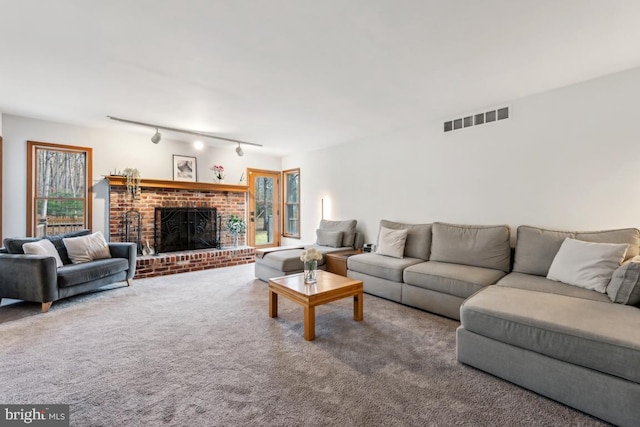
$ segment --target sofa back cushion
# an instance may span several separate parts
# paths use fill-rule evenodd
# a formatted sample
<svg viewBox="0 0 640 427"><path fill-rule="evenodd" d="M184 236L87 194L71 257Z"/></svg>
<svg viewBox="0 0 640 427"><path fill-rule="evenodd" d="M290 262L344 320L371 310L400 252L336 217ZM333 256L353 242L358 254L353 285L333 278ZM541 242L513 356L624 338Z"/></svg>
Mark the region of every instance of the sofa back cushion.
<svg viewBox="0 0 640 427"><path fill-rule="evenodd" d="M334 221L328 220L321 220L319 227L320 230L335 231L339 231L343 232L342 241L341 247L354 247L355 243L356 230L357 220Z"/></svg>
<svg viewBox="0 0 640 427"><path fill-rule="evenodd" d="M342 247L344 232L342 231L334 231L319 229L316 230L317 238L317 244L321 246L336 247Z"/></svg>
<svg viewBox="0 0 640 427"><path fill-rule="evenodd" d="M433 233L430 260L487 268L509 272L511 255L510 240L510 228L506 225L487 226L450 224L435 222L433 226Z"/></svg>
<svg viewBox="0 0 640 427"><path fill-rule="evenodd" d="M407 230L407 236L404 249L404 257L416 258L424 260L429 260L431 248L432 230L432 224L407 224L385 220L381 220L380 225L380 229L385 228L395 230Z"/></svg>
<svg viewBox="0 0 640 427"><path fill-rule="evenodd" d="M40 240L39 238L4 238L3 244L9 254L24 254L23 245L26 243L31 243Z"/></svg>
<svg viewBox="0 0 640 427"><path fill-rule="evenodd" d="M588 242L603 243L628 244L625 260L638 255L640 240L640 230L633 228L613 230L582 232L552 230L523 225L518 227L513 271L528 274L532 274L546 277L553 261L562 244L567 237Z"/></svg>

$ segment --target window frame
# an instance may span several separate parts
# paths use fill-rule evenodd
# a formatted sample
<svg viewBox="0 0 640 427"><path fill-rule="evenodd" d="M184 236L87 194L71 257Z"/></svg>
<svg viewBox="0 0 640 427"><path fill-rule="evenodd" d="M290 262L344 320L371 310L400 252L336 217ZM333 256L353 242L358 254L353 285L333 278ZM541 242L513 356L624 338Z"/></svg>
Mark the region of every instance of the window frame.
<svg viewBox="0 0 640 427"><path fill-rule="evenodd" d="M39 149L65 152L76 153L84 153L85 157L85 167L84 200L83 228L92 229L92 196L93 192L92 181L92 148L88 147L75 146L33 141L27 141L27 189L26 236L35 238L37 227L35 223L38 196L37 191L37 178L35 174L37 173L37 152ZM79 198L69 198L72 199L81 199Z"/></svg>
<svg viewBox="0 0 640 427"><path fill-rule="evenodd" d="M282 227L283 233L283 237L301 239L301 208L300 197L301 193L300 186L300 168L295 168L282 171L283 179L282 178L283 186L283 216L282 214L283 222ZM298 179L296 203L290 203L289 200L288 175L295 175L297 173ZM297 218L292 219L297 222L297 233L289 233L288 230L287 223L291 221L289 217L289 205L293 206L297 206Z"/></svg>

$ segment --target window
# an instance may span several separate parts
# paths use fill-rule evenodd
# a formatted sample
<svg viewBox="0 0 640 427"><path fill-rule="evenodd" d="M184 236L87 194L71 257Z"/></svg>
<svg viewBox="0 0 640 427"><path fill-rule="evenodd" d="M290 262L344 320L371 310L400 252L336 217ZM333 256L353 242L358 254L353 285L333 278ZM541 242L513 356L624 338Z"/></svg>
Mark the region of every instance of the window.
<svg viewBox="0 0 640 427"><path fill-rule="evenodd" d="M284 180L283 178L284 188L284 196L285 205L283 210L284 214L283 220L284 220L283 234L285 237L300 238L300 169L283 170Z"/></svg>
<svg viewBox="0 0 640 427"><path fill-rule="evenodd" d="M90 185L92 161L92 149L88 148L27 141L27 236L43 237L47 235L58 234L78 230L85 228L91 229L91 202Z"/></svg>

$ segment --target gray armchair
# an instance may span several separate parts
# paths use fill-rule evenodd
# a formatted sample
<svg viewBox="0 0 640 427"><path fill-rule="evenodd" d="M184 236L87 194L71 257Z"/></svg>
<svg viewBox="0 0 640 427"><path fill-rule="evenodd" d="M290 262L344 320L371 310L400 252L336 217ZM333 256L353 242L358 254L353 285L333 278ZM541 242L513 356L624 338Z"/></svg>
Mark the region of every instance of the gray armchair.
<svg viewBox="0 0 640 427"><path fill-rule="evenodd" d="M46 313L54 301L96 289L109 284L125 281L130 285L135 274L137 249L135 243L108 243L112 258L96 260L80 264L71 264L61 239L68 236L56 236L48 238L54 243L64 264L57 269L55 257L38 255L27 255L22 252L23 242L38 240L33 238L11 239L4 239L5 248L0 248L0 299L9 298L42 303L42 313Z"/></svg>

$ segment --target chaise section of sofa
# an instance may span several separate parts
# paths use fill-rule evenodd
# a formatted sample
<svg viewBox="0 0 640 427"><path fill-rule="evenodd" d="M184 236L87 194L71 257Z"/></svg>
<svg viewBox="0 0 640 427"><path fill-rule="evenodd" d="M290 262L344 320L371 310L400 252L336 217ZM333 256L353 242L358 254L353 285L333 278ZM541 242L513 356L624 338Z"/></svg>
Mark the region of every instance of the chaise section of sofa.
<svg viewBox="0 0 640 427"><path fill-rule="evenodd" d="M356 248L362 248L364 240L362 235L356 231L357 220L334 221L330 220L321 220L319 227L316 231L317 238L315 243L296 247L283 247L269 248L256 251L255 276L262 281L268 282L270 278L299 273L303 272L303 264L300 258L303 251L312 247L319 251L322 255L352 250ZM324 269L325 257L318 261L318 268Z"/></svg>
<svg viewBox="0 0 640 427"><path fill-rule="evenodd" d="M637 425L640 412L640 307L632 305L640 303L640 263L635 262L640 246L640 230L628 229L594 232L566 232L522 226L518 229L514 270L495 285L481 290L465 301L460 309L461 324L457 331L457 356L458 360L617 425L628 426ZM590 242L628 245L624 262L614 273L606 293L551 280L546 277L565 238Z"/></svg>

